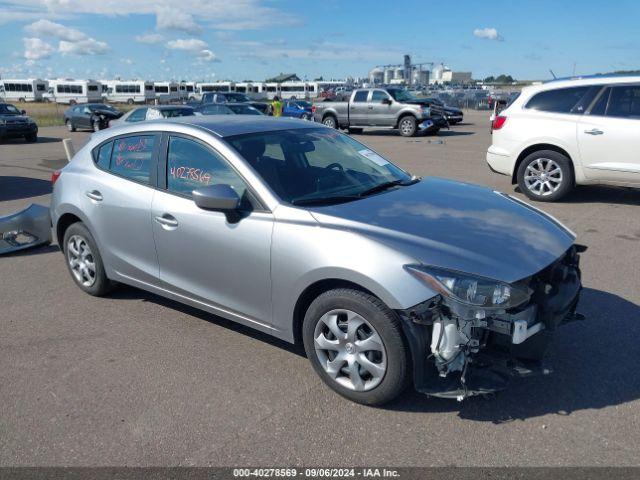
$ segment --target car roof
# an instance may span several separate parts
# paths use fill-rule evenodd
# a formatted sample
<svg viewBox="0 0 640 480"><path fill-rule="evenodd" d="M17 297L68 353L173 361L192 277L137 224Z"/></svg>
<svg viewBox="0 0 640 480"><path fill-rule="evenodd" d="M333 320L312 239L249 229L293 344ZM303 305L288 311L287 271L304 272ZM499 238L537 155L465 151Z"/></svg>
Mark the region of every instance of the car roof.
<svg viewBox="0 0 640 480"><path fill-rule="evenodd" d="M193 110L195 109L191 106L185 105L152 105L147 108L151 108L162 111L163 110L184 109L189 109Z"/></svg>
<svg viewBox="0 0 640 480"><path fill-rule="evenodd" d="M163 124L173 124L177 123L189 125L204 129L220 137L228 137L238 135L283 130L298 129L321 128L327 128L313 122L303 121L297 119L263 116L225 115L220 116L184 117L178 117L170 119L156 120L145 123L152 124L156 127Z"/></svg>
<svg viewBox="0 0 640 480"><path fill-rule="evenodd" d="M550 81L535 85L524 87L521 91L530 93L568 87L617 84L640 83L640 75L633 75L621 74L619 75L596 75L556 79Z"/></svg>

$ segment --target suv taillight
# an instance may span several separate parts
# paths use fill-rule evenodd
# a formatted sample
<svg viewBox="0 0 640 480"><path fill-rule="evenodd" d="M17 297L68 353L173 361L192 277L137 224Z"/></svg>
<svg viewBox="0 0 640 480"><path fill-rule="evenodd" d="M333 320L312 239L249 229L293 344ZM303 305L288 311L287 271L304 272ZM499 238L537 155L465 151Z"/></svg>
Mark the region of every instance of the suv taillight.
<svg viewBox="0 0 640 480"><path fill-rule="evenodd" d="M60 176L62 172L59 170L57 170L52 173L51 178L52 187L53 187Z"/></svg>
<svg viewBox="0 0 640 480"><path fill-rule="evenodd" d="M494 119L492 127L493 130L498 130L502 128L506 122L508 117L504 116L498 116Z"/></svg>

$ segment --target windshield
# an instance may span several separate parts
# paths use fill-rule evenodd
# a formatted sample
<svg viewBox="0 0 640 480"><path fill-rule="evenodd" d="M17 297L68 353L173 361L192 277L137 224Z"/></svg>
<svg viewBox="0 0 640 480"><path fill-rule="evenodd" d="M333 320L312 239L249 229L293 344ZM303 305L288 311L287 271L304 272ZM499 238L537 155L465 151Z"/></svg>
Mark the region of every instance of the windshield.
<svg viewBox="0 0 640 480"><path fill-rule="evenodd" d="M399 89L388 89L387 91L394 99L395 100L399 102L408 101L414 101L415 97L407 91Z"/></svg>
<svg viewBox="0 0 640 480"><path fill-rule="evenodd" d="M294 204L310 203L315 201L328 203L353 200L370 190L385 184L411 182L411 176L362 144L348 136L325 128L310 128L256 133L231 137L227 140L256 171L268 185L283 201Z"/></svg>
<svg viewBox="0 0 640 480"><path fill-rule="evenodd" d="M194 116L194 109L178 108L175 109L165 109L161 110L161 113L164 118L169 118L185 116Z"/></svg>
<svg viewBox="0 0 640 480"><path fill-rule="evenodd" d="M256 109L250 106L246 105L229 105L228 103L228 108L232 110L235 114L248 115L262 115L262 113Z"/></svg>
<svg viewBox="0 0 640 480"><path fill-rule="evenodd" d="M225 93L225 96L227 100L227 102L232 102L237 103L248 102L252 101L246 95L239 93Z"/></svg>
<svg viewBox="0 0 640 480"><path fill-rule="evenodd" d="M7 114L20 115L21 113L15 106L8 104L0 104L0 114Z"/></svg>

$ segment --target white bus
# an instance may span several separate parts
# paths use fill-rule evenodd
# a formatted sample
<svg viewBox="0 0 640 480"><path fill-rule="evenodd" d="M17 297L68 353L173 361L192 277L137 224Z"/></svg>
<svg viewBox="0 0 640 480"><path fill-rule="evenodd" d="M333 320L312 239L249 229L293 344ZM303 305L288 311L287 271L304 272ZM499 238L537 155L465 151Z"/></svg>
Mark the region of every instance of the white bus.
<svg viewBox="0 0 640 480"><path fill-rule="evenodd" d="M138 80L125 81L123 80L101 80L102 88L102 94L104 99L110 102L115 102L132 104L137 103L147 103L154 100L156 96L153 83L148 81Z"/></svg>
<svg viewBox="0 0 640 480"><path fill-rule="evenodd" d="M43 100L43 96L47 91L48 85L47 81L38 79L4 79L0 81L0 98L7 101L30 102Z"/></svg>
<svg viewBox="0 0 640 480"><path fill-rule="evenodd" d="M170 103L180 101L179 85L177 82L171 81L161 81L159 82L154 82L155 99L156 99L158 103Z"/></svg>
<svg viewBox="0 0 640 480"><path fill-rule="evenodd" d="M197 84L200 90L200 93L215 92L231 92L235 91L235 82L201 82Z"/></svg>
<svg viewBox="0 0 640 480"><path fill-rule="evenodd" d="M74 104L81 103L98 103L102 102L102 86L99 81L89 80L57 79L48 81L49 85L48 92L42 96L45 101L54 101L58 103Z"/></svg>
<svg viewBox="0 0 640 480"><path fill-rule="evenodd" d="M292 99L290 98L302 99L307 98L306 82L300 81L293 81L291 82L284 82L280 84L280 95L282 99Z"/></svg>
<svg viewBox="0 0 640 480"><path fill-rule="evenodd" d="M184 81L180 82L179 89L180 99L187 101L194 101L202 97L199 93L196 82L188 82Z"/></svg>

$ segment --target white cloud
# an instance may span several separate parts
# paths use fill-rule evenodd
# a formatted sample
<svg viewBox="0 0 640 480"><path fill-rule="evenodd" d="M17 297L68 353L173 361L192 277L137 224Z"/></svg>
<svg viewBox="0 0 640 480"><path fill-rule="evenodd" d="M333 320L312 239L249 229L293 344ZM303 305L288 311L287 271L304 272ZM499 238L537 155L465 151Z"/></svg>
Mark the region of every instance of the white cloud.
<svg viewBox="0 0 640 480"><path fill-rule="evenodd" d="M134 38L138 42L148 44L154 44L162 42L164 39L162 35L155 33L149 33L147 34L139 35Z"/></svg>
<svg viewBox="0 0 640 480"><path fill-rule="evenodd" d="M106 53L108 50L108 46L105 42L101 42L91 38L87 38L87 39L74 42L65 41L63 40L59 42L58 51L64 55L74 54L75 55L98 55Z"/></svg>
<svg viewBox="0 0 640 480"><path fill-rule="evenodd" d="M24 57L28 62L32 63L38 60L44 59L50 57L55 50L51 45L45 42L39 38L31 37L29 38L23 38L23 41L25 49L24 53Z"/></svg>
<svg viewBox="0 0 640 480"><path fill-rule="evenodd" d="M189 38L185 39L178 39L167 42L167 48L174 50L180 50L188 52L196 56L199 62L208 62L217 61L216 55L209 49L207 43L202 40L193 38Z"/></svg>
<svg viewBox="0 0 640 480"><path fill-rule="evenodd" d="M504 41L504 39L499 33L496 28L491 28L487 27L485 28L478 28L473 31L473 35L479 38L490 40Z"/></svg>
<svg viewBox="0 0 640 480"><path fill-rule="evenodd" d="M191 14L188 13L180 9L170 6L158 6L156 13L156 28L159 30L174 30L181 31L192 34L200 34L202 30L200 26L196 23Z"/></svg>
<svg viewBox="0 0 640 480"><path fill-rule="evenodd" d="M52 37L60 40L58 46L58 51L64 55L72 54L79 55L97 55L106 53L108 50L108 45L104 42L96 40L88 36L84 33L76 29L54 22L45 19L41 19L31 24L25 26L25 30L30 33L35 35ZM63 2L69 0L53 0Z"/></svg>
<svg viewBox="0 0 640 480"><path fill-rule="evenodd" d="M197 55L199 60L203 62L211 62L216 60L216 56L211 50L207 49L203 49Z"/></svg>
<svg viewBox="0 0 640 480"><path fill-rule="evenodd" d="M25 30L29 33L40 36L50 36L66 41L73 42L85 39L87 36L78 30L44 19L41 19L25 27Z"/></svg>
<svg viewBox="0 0 640 480"><path fill-rule="evenodd" d="M133 15L156 15L158 28L185 31L192 34L198 33L202 25L218 30L233 30L262 29L274 26L283 27L301 23L300 18L295 15L271 6L265 6L265 0L182 0L178 3L174 0L119 0L97 1L75 0L3 0L0 12L0 23L6 22L6 18L15 20L19 19L28 20L34 18L57 18L75 16L81 14L103 15L111 17ZM192 15L185 12L197 12L197 23Z"/></svg>
<svg viewBox="0 0 640 480"><path fill-rule="evenodd" d="M208 48L207 47L207 43L199 39L190 38L188 39L180 39L172 40L167 43L167 48L175 50L184 50L194 52Z"/></svg>

